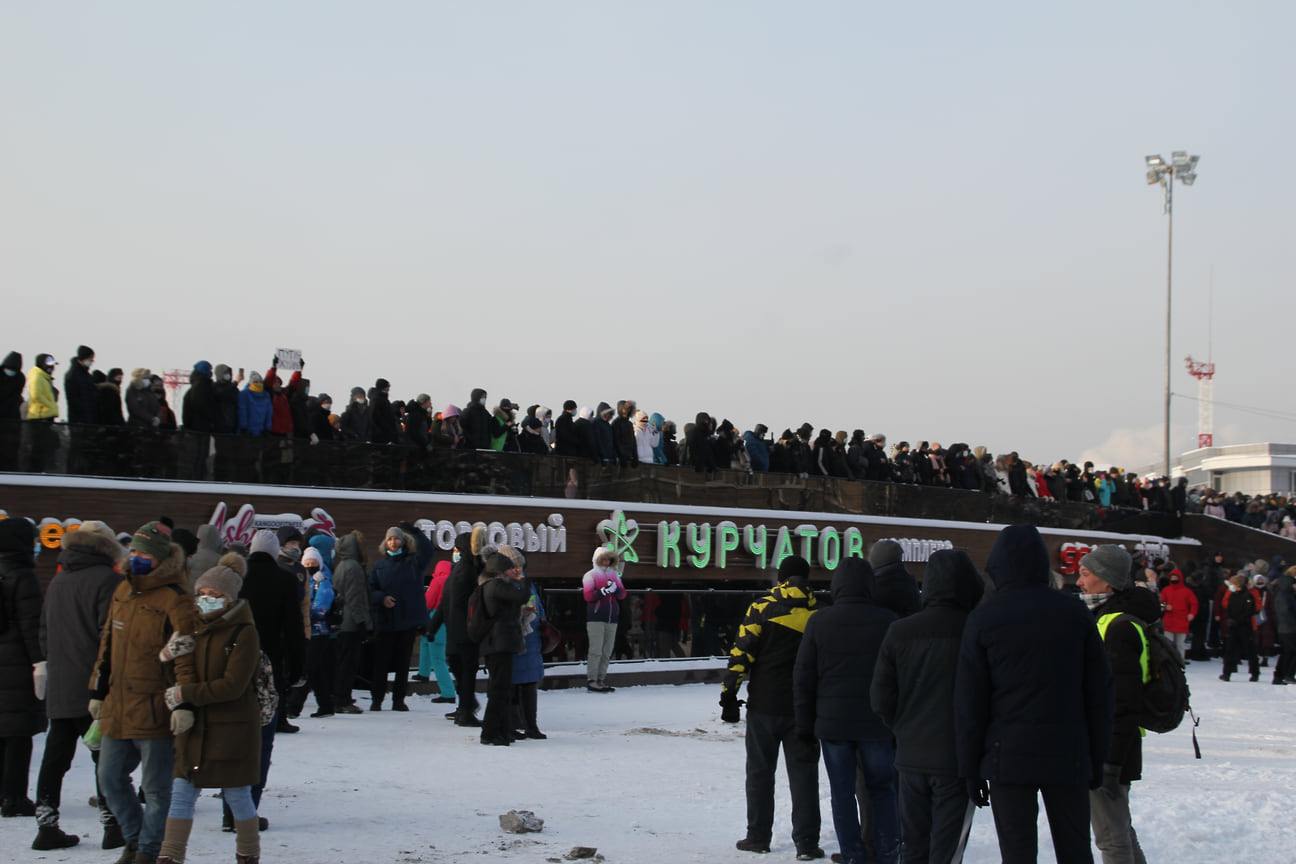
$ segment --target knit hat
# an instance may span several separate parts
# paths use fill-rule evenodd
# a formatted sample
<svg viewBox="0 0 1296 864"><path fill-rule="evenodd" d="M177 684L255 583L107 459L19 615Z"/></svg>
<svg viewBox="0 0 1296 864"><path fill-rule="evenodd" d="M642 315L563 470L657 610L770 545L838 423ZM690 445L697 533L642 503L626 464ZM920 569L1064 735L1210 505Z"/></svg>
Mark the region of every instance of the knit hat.
<svg viewBox="0 0 1296 864"><path fill-rule="evenodd" d="M297 526L289 525L284 525L277 529L276 533L276 537L281 548L288 543L295 541L299 543L302 541L302 534L300 530Z"/></svg>
<svg viewBox="0 0 1296 864"><path fill-rule="evenodd" d="M317 547L311 546L302 553L301 563L303 567L307 567L312 563L322 568L323 564L323 558Z"/></svg>
<svg viewBox="0 0 1296 864"><path fill-rule="evenodd" d="M443 419L459 416L460 414L460 410L457 406L450 404L445 407L441 413Z"/></svg>
<svg viewBox="0 0 1296 864"><path fill-rule="evenodd" d="M498 552L487 559L485 569L486 573L493 575L500 575L518 566L506 555Z"/></svg>
<svg viewBox="0 0 1296 864"><path fill-rule="evenodd" d="M327 393L320 393L317 398L317 402L322 405L328 404L332 404L333 400L331 396Z"/></svg>
<svg viewBox="0 0 1296 864"><path fill-rule="evenodd" d="M264 380L261 374L254 370L248 376L249 384L264 384Z"/></svg>
<svg viewBox="0 0 1296 864"><path fill-rule="evenodd" d="M79 345L76 351L76 360L86 360L94 357L95 353L93 349L85 345Z"/></svg>
<svg viewBox="0 0 1296 864"><path fill-rule="evenodd" d="M194 594L198 593L199 589L206 588L214 589L231 599L239 597L247 564L241 556L233 552L222 555L217 564L203 573L194 583Z"/></svg>
<svg viewBox="0 0 1296 864"><path fill-rule="evenodd" d="M171 550L171 529L161 522L152 521L137 529L132 538L128 550L142 553L151 556L155 561L162 562L169 558Z"/></svg>
<svg viewBox="0 0 1296 864"><path fill-rule="evenodd" d="M1132 562L1132 555L1120 545L1098 545L1079 560L1080 565L1117 591L1125 590L1130 584L1130 573Z"/></svg>
<svg viewBox="0 0 1296 864"><path fill-rule="evenodd" d="M278 556L280 549L280 545L275 533L264 529L256 532L249 547L249 554L264 553L274 557Z"/></svg>
<svg viewBox="0 0 1296 864"><path fill-rule="evenodd" d="M508 545L503 545L498 548L498 553L508 557L516 567L525 567L526 563L526 559L522 552L514 546Z"/></svg>
<svg viewBox="0 0 1296 864"><path fill-rule="evenodd" d="M808 580L810 572L810 566L806 559L796 555L792 555L782 561L778 568L778 578L780 582L792 582L803 583Z"/></svg>
<svg viewBox="0 0 1296 864"><path fill-rule="evenodd" d="M1264 587L1268 581L1265 575L1261 574L1257 574L1254 578L1253 583L1256 588Z"/></svg>
<svg viewBox="0 0 1296 864"><path fill-rule="evenodd" d="M876 542L871 546L868 556L868 560L871 566L876 569L886 565L900 562L903 558L903 547L897 541L890 539L884 539Z"/></svg>
<svg viewBox="0 0 1296 864"><path fill-rule="evenodd" d="M350 398L353 400L357 398L364 398L366 394L364 388L356 386L350 389Z"/></svg>
<svg viewBox="0 0 1296 864"><path fill-rule="evenodd" d="M399 526L392 526L385 532L383 544L385 548L386 541L394 537L399 539L403 547L405 543L405 533Z"/></svg>
<svg viewBox="0 0 1296 864"><path fill-rule="evenodd" d="M212 373L212 366L209 361L201 360L194 364L193 369L196 372L205 377L211 377Z"/></svg>

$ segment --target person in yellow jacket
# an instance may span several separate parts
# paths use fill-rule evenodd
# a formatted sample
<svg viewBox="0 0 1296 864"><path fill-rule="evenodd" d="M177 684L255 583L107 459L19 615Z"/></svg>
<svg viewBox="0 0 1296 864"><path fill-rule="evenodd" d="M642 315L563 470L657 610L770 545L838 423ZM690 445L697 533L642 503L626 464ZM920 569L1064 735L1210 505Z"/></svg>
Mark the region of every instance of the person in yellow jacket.
<svg viewBox="0 0 1296 864"><path fill-rule="evenodd" d="M57 398L59 393L53 384L53 373L56 361L51 354L38 354L35 364L29 372L27 379L28 399L27 420L52 420L58 416Z"/></svg>

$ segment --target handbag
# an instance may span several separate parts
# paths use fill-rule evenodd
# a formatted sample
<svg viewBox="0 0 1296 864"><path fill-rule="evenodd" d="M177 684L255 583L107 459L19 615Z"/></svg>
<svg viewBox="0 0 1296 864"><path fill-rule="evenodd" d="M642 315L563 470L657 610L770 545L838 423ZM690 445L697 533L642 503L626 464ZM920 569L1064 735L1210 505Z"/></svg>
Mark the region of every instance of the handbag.
<svg viewBox="0 0 1296 864"><path fill-rule="evenodd" d="M549 654L556 650L563 643L564 639L562 632L547 619L540 622L539 631L541 638L541 654Z"/></svg>

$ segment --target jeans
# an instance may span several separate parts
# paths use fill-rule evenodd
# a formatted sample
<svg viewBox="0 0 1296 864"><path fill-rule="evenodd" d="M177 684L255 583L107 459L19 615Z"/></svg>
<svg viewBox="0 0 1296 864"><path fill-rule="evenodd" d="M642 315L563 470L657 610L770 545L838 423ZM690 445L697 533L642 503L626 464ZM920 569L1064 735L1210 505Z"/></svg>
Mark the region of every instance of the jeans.
<svg viewBox="0 0 1296 864"><path fill-rule="evenodd" d="M58 826L63 779L70 768L80 740L93 722L88 714L82 717L51 719L37 781L37 821L40 826ZM116 824L108 807L96 772L96 793L100 801L99 814L101 825ZM91 751L92 760L97 767L100 757L100 751Z"/></svg>
<svg viewBox="0 0 1296 864"><path fill-rule="evenodd" d="M98 767L98 778L110 809L118 821L127 844L148 855L157 856L164 834L165 822L170 805L174 759L174 742L170 736L146 739L114 739L104 734ZM141 807L130 774L137 766L141 766L141 786L147 803Z"/></svg>
<svg viewBox="0 0 1296 864"><path fill-rule="evenodd" d="M814 736L801 736L796 731L793 717L767 714L748 710L745 735L746 766L747 839L766 842L771 840L774 815L775 774L780 746L783 751L792 803L791 815L793 840L797 847L817 846L821 828L818 786L819 745Z"/></svg>
<svg viewBox="0 0 1296 864"><path fill-rule="evenodd" d="M865 852L860 830L858 805L856 799L856 766L864 776L872 811L871 822L877 864L898 864L900 848L900 830L895 786L894 749L891 741L838 741L822 740L820 744L830 787L834 826L843 858L847 864L864 864Z"/></svg>
<svg viewBox="0 0 1296 864"><path fill-rule="evenodd" d="M1003 864L1036 864L1038 848L1038 795L1043 796L1054 847L1057 864L1091 864L1089 792L1086 784L1061 784L1041 786L996 783L991 781L990 800Z"/></svg>
<svg viewBox="0 0 1296 864"><path fill-rule="evenodd" d="M926 864L930 861L944 864L952 860L970 804L964 781L957 777L923 774L900 771L899 796L900 821L904 840L901 856L902 864Z"/></svg>
<svg viewBox="0 0 1296 864"><path fill-rule="evenodd" d="M196 801L200 797L201 789L193 785L189 780L176 777L173 781L171 803L168 816L174 819L194 819ZM253 803L250 786L222 788L222 798L225 807L231 810L235 821L244 821L257 817L256 809Z"/></svg>
<svg viewBox="0 0 1296 864"><path fill-rule="evenodd" d="M614 650L617 627L616 623L589 621L586 626L589 644L587 654L587 679L591 682L603 682L606 676L608 665Z"/></svg>
<svg viewBox="0 0 1296 864"><path fill-rule="evenodd" d="M1129 802L1130 784L1119 784L1119 796L1113 801L1101 789L1089 791L1092 828L1095 844L1101 852L1103 864L1147 864L1131 821Z"/></svg>

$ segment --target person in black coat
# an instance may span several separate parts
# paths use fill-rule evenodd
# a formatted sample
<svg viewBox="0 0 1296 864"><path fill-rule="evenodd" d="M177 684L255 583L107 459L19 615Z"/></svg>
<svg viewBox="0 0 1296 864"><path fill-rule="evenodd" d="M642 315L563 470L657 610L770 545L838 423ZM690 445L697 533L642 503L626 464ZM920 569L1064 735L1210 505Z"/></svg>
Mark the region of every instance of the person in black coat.
<svg viewBox="0 0 1296 864"><path fill-rule="evenodd" d="M1241 659L1247 659L1251 682L1259 681L1260 670L1256 653L1254 617L1258 612L1254 596L1249 588L1247 574L1237 573L1228 580L1228 592L1224 595L1224 611L1227 624L1223 670L1220 679L1227 682L1237 670Z"/></svg>
<svg viewBox="0 0 1296 864"><path fill-rule="evenodd" d="M857 765L863 776L871 809L870 825L877 864L897 864L900 850L900 832L894 777L895 754L890 731L869 704L869 692L882 642L896 615L873 603L874 575L866 560L847 558L835 571L832 582L833 604L810 617L797 653L793 679L797 733L818 737L830 785L834 826L844 860L850 864L863 864L865 858L856 793ZM798 845L798 857L821 857L823 852Z"/></svg>
<svg viewBox="0 0 1296 864"><path fill-rule="evenodd" d="M96 388L90 370L95 358L93 349L83 345L78 347L76 355L70 362L64 378L64 392L68 407L68 423L90 425L97 423L97 411Z"/></svg>
<svg viewBox="0 0 1296 864"><path fill-rule="evenodd" d="M714 452L710 442L710 438L714 425L714 419L705 412L699 412L696 416L694 424L686 431L686 442L689 460L695 471L708 473L717 469L714 457Z"/></svg>
<svg viewBox="0 0 1296 864"><path fill-rule="evenodd" d="M388 444L399 443L400 437L396 412L389 398L390 383L385 379L379 378L369 392L372 415L372 444Z"/></svg>
<svg viewBox="0 0 1296 864"><path fill-rule="evenodd" d="M485 580L482 584L482 605L492 626L479 645L488 673L487 707L482 721L480 741L484 745L507 746L514 740L511 718L513 659L525 648L520 623L520 611L531 595L523 584L523 570L504 554L495 553L486 561Z"/></svg>
<svg viewBox="0 0 1296 864"><path fill-rule="evenodd" d="M486 407L487 390L476 388L471 391L469 403L463 409L460 419L460 426L466 440L467 449L485 450L490 448L491 411Z"/></svg>
<svg viewBox="0 0 1296 864"><path fill-rule="evenodd" d="M35 690L35 666L44 662L39 642L42 601L41 587L34 571L35 528L29 520L18 517L0 520L0 813L5 817L35 816L35 806L27 794L28 781L34 736L45 730L45 716Z"/></svg>
<svg viewBox="0 0 1296 864"><path fill-rule="evenodd" d="M427 394L420 394L417 398L408 401L404 418L404 430L406 443L420 450L426 450L430 444L429 434L432 417L429 411L431 407L431 397Z"/></svg>
<svg viewBox="0 0 1296 864"><path fill-rule="evenodd" d="M593 440L598 458L604 463L614 464L616 460L615 438L611 426L614 410L605 402L599 402L592 423Z"/></svg>
<svg viewBox="0 0 1296 864"><path fill-rule="evenodd" d="M431 618L428 632L435 635L437 629L444 624L447 629L447 659L454 677L459 702L456 709L446 716L460 726L480 726L481 722L475 715L478 705L476 694L476 680L479 663L478 645L467 636L467 606L482 567L481 560L473 550L475 532L484 542L485 528L478 531L461 533L456 538L450 575L447 580L441 604Z"/></svg>
<svg viewBox="0 0 1296 864"><path fill-rule="evenodd" d="M371 605L375 608L375 636L374 669L370 684L371 711L380 711L388 688L387 676L390 670L395 673L392 685L392 711L408 711L405 701L408 684L409 662L417 636L425 632L428 620L424 591L424 576L434 557L434 547L426 535L407 522L389 528L368 578Z"/></svg>
<svg viewBox="0 0 1296 864"><path fill-rule="evenodd" d="M982 598L983 580L965 551L942 549L932 554L927 564L922 594L923 610L891 626L881 647L870 689L870 705L895 735L902 833L907 862L950 862L956 851L969 800L964 781L959 777L953 716L955 674L962 636L969 613Z"/></svg>
<svg viewBox="0 0 1296 864"><path fill-rule="evenodd" d="M617 413L610 425L613 438L613 445L616 461L623 466L638 466L637 446L635 440L633 416L637 408L636 403L632 400L622 400L617 403Z"/></svg>
<svg viewBox="0 0 1296 864"><path fill-rule="evenodd" d="M261 648L272 664L276 688L281 695L280 706L274 721L262 727L261 778L252 790L253 800L258 806L266 783L276 733L283 716L287 693L291 685L302 679L304 672L305 636L296 578L278 564L279 542L273 531L260 530L254 536L249 547L246 572L238 598L247 601L252 612ZM226 823L233 826L233 815L224 807Z"/></svg>
<svg viewBox="0 0 1296 864"><path fill-rule="evenodd" d="M555 421L554 432L555 443L553 451L555 455L571 458L591 458L586 437L582 435L577 426L577 419L575 415L577 404L574 400L566 400L563 405L563 411Z"/></svg>
<svg viewBox="0 0 1296 864"><path fill-rule="evenodd" d="M1141 709L1147 632L1161 619L1161 604L1156 594L1131 583L1131 555L1118 545L1099 545L1080 559L1077 583L1086 604L1091 608L1109 660L1113 678L1114 707L1113 728L1100 787L1089 792L1093 837L1105 861L1145 861L1131 818L1130 805L1131 783L1141 779L1142 756L1141 739L1143 734L1137 721Z"/></svg>
<svg viewBox="0 0 1296 864"><path fill-rule="evenodd" d="M92 723L87 704L87 687L98 653L101 634L111 606L113 592L123 577L114 566L126 553L111 530L101 522L88 521L63 536L58 561L59 569L46 590L40 624L40 645L48 664L46 705L49 727L36 786L36 810L38 833L33 849L50 850L75 846L80 836L63 832L59 827L62 785L82 738ZM98 785L96 771L96 793L100 802L100 821L104 828L104 848L115 848L126 843ZM99 750L90 751L96 766L99 760Z"/></svg>
<svg viewBox="0 0 1296 864"><path fill-rule="evenodd" d="M869 549L869 562L874 574L875 584L874 603L895 613L897 617L904 618L919 611L921 603L917 582L903 564L904 548L896 540L884 539L875 542Z"/></svg>
<svg viewBox="0 0 1296 864"><path fill-rule="evenodd" d="M1058 862L1090 861L1088 789L1098 786L1111 737L1113 706L1111 669L1091 614L1074 597L1051 588L1048 549L1033 525L1012 525L1000 532L985 567L996 587L996 593L972 612L963 633L956 676L954 710L959 775L965 779L970 797L978 806L991 804L1003 861L1035 861L1037 849L1038 795L1043 795Z"/></svg>

